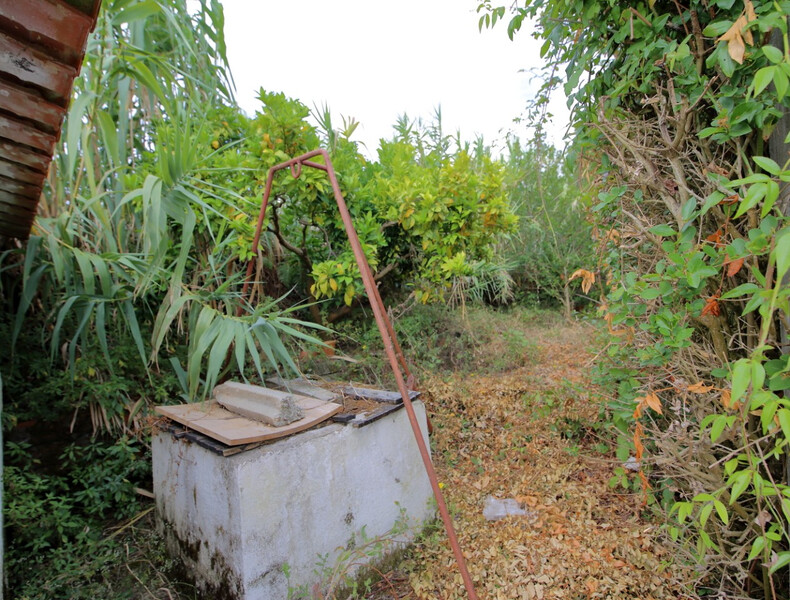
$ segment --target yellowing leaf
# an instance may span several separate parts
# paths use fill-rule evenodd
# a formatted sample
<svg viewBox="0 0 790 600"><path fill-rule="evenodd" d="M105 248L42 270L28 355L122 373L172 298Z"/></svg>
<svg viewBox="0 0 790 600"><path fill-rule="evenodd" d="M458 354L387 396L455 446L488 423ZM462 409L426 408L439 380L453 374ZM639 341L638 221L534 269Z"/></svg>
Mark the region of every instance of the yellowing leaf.
<svg viewBox="0 0 790 600"><path fill-rule="evenodd" d="M338 287L338 283L337 282L334 278L330 278L329 281L329 285L332 290L333 291L337 291Z"/></svg>
<svg viewBox="0 0 790 600"><path fill-rule="evenodd" d="M348 286L344 295L344 300L346 304L346 305L350 306L354 297L355 293L355 288L352 286Z"/></svg>

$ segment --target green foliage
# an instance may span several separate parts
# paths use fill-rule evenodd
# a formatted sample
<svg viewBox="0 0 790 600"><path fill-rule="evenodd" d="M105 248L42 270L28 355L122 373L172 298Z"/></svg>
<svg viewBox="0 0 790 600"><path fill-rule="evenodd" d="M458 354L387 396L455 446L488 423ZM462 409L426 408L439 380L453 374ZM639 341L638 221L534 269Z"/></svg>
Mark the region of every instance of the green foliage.
<svg viewBox="0 0 790 600"><path fill-rule="evenodd" d="M494 159L480 139L473 146L443 132L440 110L429 124L401 117L392 139L381 144L377 161L366 161L352 140L356 122L344 119L342 129L335 129L328 108L313 115L297 99L260 90L261 111L249 118L234 105L223 37L222 6L214 0L107 1L91 38L40 205L40 214L27 245L1 254L0 284L4 309L0 330L9 340L1 363L8 396L2 422L19 456L9 467L9 485L15 489L15 502L7 510L13 538L9 561L20 567L12 585L30 595L23 582L39 567L48 571L46 591L62 597L82 557L98 549L116 555L100 541L104 519L129 516L137 507L135 488L147 478L145 419L155 404L205 399L216 382L231 376L263 380L267 372L299 371L292 356L300 345L317 346L330 331L321 324L337 321L362 301L362 285L326 174L314 169L278 174L260 250L252 248L255 220L269 167L323 145L330 153L365 253L384 294L410 295L416 302L465 302L466 298L503 303L510 299L512 283L500 255L502 238L516 231L517 219L508 199L509 163ZM40 457L40 447L23 448L24 427L47 426L59 436L56 453ZM522 360L533 349L529 340L515 331L504 335L504 346ZM240 298L244 272L249 259L258 260L251 296ZM478 359L482 369L505 369L509 354L497 354L492 365ZM436 347L424 351L444 361L438 338ZM464 345L453 360L463 360Z"/></svg>
<svg viewBox="0 0 790 600"><path fill-rule="evenodd" d="M6 560L12 590L29 580L47 579L70 567L69 554L85 555L101 541L104 521L109 518L123 520L139 511L138 495L135 490L146 478L150 470L148 453L137 440L123 437L110 446L96 439L87 445L69 444L60 457L62 468L59 474L49 474L40 467L40 460L32 457L30 444L8 442L5 451L4 483L6 492L4 506L7 546ZM75 555L70 560L79 560Z"/></svg>
<svg viewBox="0 0 790 600"><path fill-rule="evenodd" d="M405 313L395 317L393 323L398 340L411 369L419 379L426 374L477 373L498 374L521 367L535 358L537 346L532 333L539 328L555 326L560 318L557 312L527 309L517 305L505 308L494 308L471 301L463 310L439 304L416 304ZM331 371L334 378L367 381L385 388L395 386L380 335L374 323L367 319L353 318L337 325L337 348L356 360L350 363L327 359L320 352L308 365L317 372Z"/></svg>
<svg viewBox="0 0 790 600"><path fill-rule="evenodd" d="M570 277L578 269L591 267L595 261L591 230L586 218L588 212L578 185L559 151L545 144L539 134L531 144L523 145L518 139L509 141L506 188L519 220L519 232L507 242L505 253L521 294L534 297L539 302L560 303L568 318L577 303L584 302L579 291L571 291Z"/></svg>
<svg viewBox="0 0 790 600"><path fill-rule="evenodd" d="M37 579L36 564L55 579L99 545L104 518L126 518L137 506L135 489L149 476L150 464L144 451L145 419L153 405L178 401L179 392L191 401L205 396L215 381L235 368L241 376L295 366L282 339L318 344L290 311L262 301L237 318L239 276L233 241L236 235L223 211L241 198L235 191L217 183L225 166L211 164L216 153L210 141L215 117L230 138L240 119L234 119L222 39L222 8L216 1L187 4L183 1L106 2L90 43L40 205L41 213L26 247L3 252L0 280L4 310L0 328L8 341L2 362L6 396L3 424L11 443L20 443L28 426L58 438L52 449L37 440L25 462L10 463L6 476L12 499L5 507L10 536L8 560L15 592L25 579Z"/></svg>
<svg viewBox="0 0 790 600"><path fill-rule="evenodd" d="M753 1L616 3L606 0L528 0L513 7L507 33L512 37L527 19L536 18L543 55L563 77L578 129L576 152L596 194L596 225L601 235L600 270L608 272L611 284L604 309L610 332L623 343L609 345L606 375L620 397L612 405L612 418L622 433L646 431L646 440L635 434L633 449L646 467L641 475L645 492L648 482L666 482L674 497L661 498L670 509L666 530L677 544L678 556L706 567L698 572L720 582L721 593L749 591L750 597L785 597L788 591L785 567L790 561L790 513L785 509L790 492L786 466L790 426L784 392L787 385L789 306L790 206L780 187L790 179L787 169L787 128L780 120L790 107L787 91L790 66L787 25L790 3ZM506 17L502 10L484 1L482 26Z"/></svg>
<svg viewBox="0 0 790 600"><path fill-rule="evenodd" d="M503 185L505 165L492 159L485 148L454 143L441 133L441 113L437 111L435 122L428 125L402 118L393 140L381 142L377 162L366 161L351 138L356 125L345 121L343 130L332 129L332 118L327 108L315 116L321 130L308 122L309 110L298 101L260 90L263 109L249 123L241 123L243 143L217 145L219 157L213 159L227 166L237 164L233 182L237 189L260 193L269 167L314 149L321 143L327 146L363 249L383 293L393 289L413 291L423 303L452 298L457 287L472 291L486 286L493 295L508 296L508 278L495 275L500 262L496 252L496 240L514 230L515 220ZM303 167L297 179L288 173L277 174L266 222L266 263L284 289L295 287L299 296L309 300L322 299L329 313L323 318L332 323L349 312L345 308L358 304L364 289L327 176L318 170ZM240 236L233 242L241 258L249 258L258 203L247 202L237 205L229 216Z"/></svg>

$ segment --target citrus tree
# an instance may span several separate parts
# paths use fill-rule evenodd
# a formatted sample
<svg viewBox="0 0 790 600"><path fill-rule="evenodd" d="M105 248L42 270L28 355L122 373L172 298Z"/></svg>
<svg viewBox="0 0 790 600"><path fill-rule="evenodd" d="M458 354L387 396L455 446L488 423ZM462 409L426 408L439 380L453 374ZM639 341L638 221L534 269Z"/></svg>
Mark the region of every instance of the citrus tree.
<svg viewBox="0 0 790 600"><path fill-rule="evenodd" d="M483 152L475 153L457 143L451 152L451 142L441 134L436 142L430 140L430 128L405 121L392 140L381 140L377 162L365 159L352 139L353 125L334 130L327 110L312 120L310 110L297 100L261 90L262 109L251 119L242 118L237 132L218 130L212 143L218 148L212 164L237 167L232 184L245 200L224 211L239 235L232 241L241 262L255 257L251 244L268 168L323 145L327 147L363 248L382 292L406 292L422 302L447 300L459 286L469 288L484 279L493 294L507 294L509 282L500 265L496 241L513 231L517 220L509 204L504 183L505 165ZM287 171L277 175L266 219L258 274L270 273L270 278L260 277L256 297L271 293L271 289L296 289L299 297L312 301L312 319L330 324L345 316L362 300L363 286L328 179L322 171L304 168L297 179ZM493 284L495 272L500 271L500 284ZM225 176L221 169L215 180Z"/></svg>

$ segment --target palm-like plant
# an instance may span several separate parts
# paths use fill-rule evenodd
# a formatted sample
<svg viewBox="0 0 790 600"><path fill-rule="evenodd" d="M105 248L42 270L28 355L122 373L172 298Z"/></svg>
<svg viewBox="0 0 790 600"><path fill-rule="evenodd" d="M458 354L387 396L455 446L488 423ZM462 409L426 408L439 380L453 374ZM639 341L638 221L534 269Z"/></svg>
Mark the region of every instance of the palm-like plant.
<svg viewBox="0 0 790 600"><path fill-rule="evenodd" d="M200 399L231 369L243 375L250 366L262 377L265 366L297 370L280 336L321 343L301 330L302 322L273 302L249 308L243 316L234 316L239 303L236 253L232 250L234 230L227 226L227 209L244 201L234 190L219 184L212 160L215 152L206 123L220 110L235 110L222 33L222 7L213 0L187 4L185 0L107 3L92 37L42 201L41 213L25 251L4 254L6 266L21 270L22 284L14 308L13 343L25 327L40 326L53 361L63 360L73 372L82 347L99 348L110 371L114 368L113 350L120 338L131 338L150 378L163 358L175 369L186 399Z"/></svg>

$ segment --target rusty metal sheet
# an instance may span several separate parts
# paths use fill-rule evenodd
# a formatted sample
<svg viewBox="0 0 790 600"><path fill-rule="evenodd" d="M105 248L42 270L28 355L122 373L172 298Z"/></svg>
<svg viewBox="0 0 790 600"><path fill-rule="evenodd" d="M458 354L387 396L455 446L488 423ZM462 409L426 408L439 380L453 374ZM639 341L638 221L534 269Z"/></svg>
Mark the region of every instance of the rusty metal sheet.
<svg viewBox="0 0 790 600"><path fill-rule="evenodd" d="M45 175L52 157L34 151L13 143L5 141L0 141L0 157L23 164Z"/></svg>
<svg viewBox="0 0 790 600"><path fill-rule="evenodd" d="M32 120L41 125L42 129L52 132L58 131L62 125L65 112L64 108L46 101L38 94L9 82L0 80L0 108L17 116Z"/></svg>
<svg viewBox="0 0 790 600"><path fill-rule="evenodd" d="M35 209L31 210L30 203L30 198L23 197L13 193L4 190L0 190L0 207L4 208L6 212L14 214L27 215L34 215Z"/></svg>
<svg viewBox="0 0 790 600"><path fill-rule="evenodd" d="M24 83L36 86L44 90L51 91L55 100L67 101L77 70L73 67L56 62L42 52L24 44L4 33L0 33L0 68L7 73L15 77Z"/></svg>
<svg viewBox="0 0 790 600"><path fill-rule="evenodd" d="M27 238L35 215L37 205L70 97L74 79L79 71L89 33L95 26L101 0L0 0L0 111L0 180L0 237Z"/></svg>
<svg viewBox="0 0 790 600"><path fill-rule="evenodd" d="M0 157L0 176L13 180L28 184L39 186L42 184L45 177L42 173L20 164L8 161Z"/></svg>
<svg viewBox="0 0 790 600"><path fill-rule="evenodd" d="M13 2L0 2L0 20L8 31L13 33L15 38L29 41L47 48L63 62L72 65L78 60L92 26L92 18L61 0L25 0Z"/></svg>
<svg viewBox="0 0 790 600"><path fill-rule="evenodd" d="M16 180L10 179L0 176L0 190L6 191L10 193L15 194L33 199L37 201L39 198L41 191L41 187L31 184L20 182Z"/></svg>
<svg viewBox="0 0 790 600"><path fill-rule="evenodd" d="M35 185L41 185L44 178L41 173L17 163L8 161L0 158L0 175L10 179L16 180L25 183Z"/></svg>
<svg viewBox="0 0 790 600"><path fill-rule="evenodd" d="M0 113L0 137L8 139L35 148L44 152L51 156L53 152L55 143L55 137L51 134L43 132L23 121L9 117L4 116Z"/></svg>
<svg viewBox="0 0 790 600"><path fill-rule="evenodd" d="M5 222L13 226L22 227L31 225L35 217L33 213L21 214L15 213L6 209L7 207L0 202L0 217Z"/></svg>
<svg viewBox="0 0 790 600"><path fill-rule="evenodd" d="M26 239L28 236L33 224L33 221L26 225L17 225L3 222L2 218L0 218L0 236L4 236L8 238Z"/></svg>

